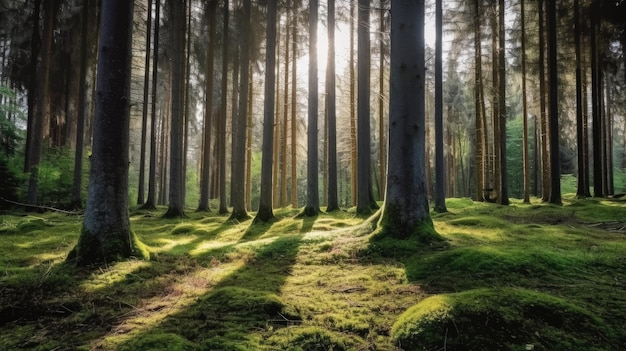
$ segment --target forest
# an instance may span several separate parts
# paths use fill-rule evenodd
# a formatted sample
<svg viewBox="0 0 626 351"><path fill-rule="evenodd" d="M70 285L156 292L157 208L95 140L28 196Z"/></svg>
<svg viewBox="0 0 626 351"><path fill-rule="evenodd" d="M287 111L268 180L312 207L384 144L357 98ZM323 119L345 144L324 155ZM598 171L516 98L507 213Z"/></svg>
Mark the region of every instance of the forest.
<svg viewBox="0 0 626 351"><path fill-rule="evenodd" d="M616 350L625 349L626 201L626 1L579 0L497 1L279 0L0 0L0 350Z"/></svg>

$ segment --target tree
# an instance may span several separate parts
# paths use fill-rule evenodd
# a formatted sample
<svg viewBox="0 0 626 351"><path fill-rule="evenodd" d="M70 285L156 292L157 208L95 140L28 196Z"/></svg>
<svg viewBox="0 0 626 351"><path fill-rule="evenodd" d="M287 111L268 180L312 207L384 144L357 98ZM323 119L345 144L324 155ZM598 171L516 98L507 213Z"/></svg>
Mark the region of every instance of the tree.
<svg viewBox="0 0 626 351"><path fill-rule="evenodd" d="M526 69L526 35L525 12L524 0L520 0L521 44L522 94L522 102L523 108L522 112L523 124L523 144L522 148L523 158L524 192L523 199L524 203L530 203L530 175L529 160L528 143L529 145L528 136L528 110L527 93L526 78L527 74Z"/></svg>
<svg viewBox="0 0 626 351"><path fill-rule="evenodd" d="M209 187L210 183L211 153L211 143L213 103L214 62L216 46L216 22L217 0L207 1L205 10L209 27L208 29L209 35L207 49L205 72L205 98L204 121L204 126L203 130L204 136L202 157L203 157L202 163L200 185L200 200L198 208L199 211L209 211L209 202L210 192Z"/></svg>
<svg viewBox="0 0 626 351"><path fill-rule="evenodd" d="M170 152L169 202L167 211L164 216L169 218L185 216L184 209L184 205L183 190L184 186L183 171L184 164L183 160L184 154L183 139L183 118L184 110L183 106L184 98L183 94L185 53L184 47L185 39L185 0L173 0L169 2L171 11L172 31L170 37L170 43L172 52L171 97L171 101Z"/></svg>
<svg viewBox="0 0 626 351"><path fill-rule="evenodd" d="M370 214L372 210L370 202L371 178L371 152L370 147L371 139L370 116L370 46L369 23L370 0L359 0L358 13L358 27L357 31L358 43L358 52L357 73L358 77L357 100L357 206L356 211L360 214Z"/></svg>
<svg viewBox="0 0 626 351"><path fill-rule="evenodd" d="M380 234L400 239L417 238L421 243L440 239L434 228L430 215L425 178L425 88L424 33L424 0L391 0L391 55L390 80L389 149L386 198L379 224Z"/></svg>
<svg viewBox="0 0 626 351"><path fill-rule="evenodd" d="M307 216L316 216L319 212L319 206L318 155L318 76L317 53L317 33L318 11L318 0L310 0L309 5L309 88L308 114L307 143L307 201L303 213Z"/></svg>
<svg viewBox="0 0 626 351"><path fill-rule="evenodd" d="M498 7L499 14L498 23L499 31L498 40L498 59L499 75L498 80L499 86L498 101L498 112L496 125L497 125L498 138L499 144L494 146L499 150L496 154L498 158L497 162L498 164L499 174L497 194L498 194L497 202L502 205L509 205L508 192L507 170L506 153L506 121L507 117L506 98L506 80L505 39L505 15L504 0L499 0Z"/></svg>
<svg viewBox="0 0 626 351"><path fill-rule="evenodd" d="M156 150L157 130L156 126L157 122L156 114L157 98L158 55L159 51L160 23L160 0L156 0L155 3L154 38L153 59L152 82L151 103L152 107L151 111L150 136L150 155L148 183L148 192L146 201L141 208L144 209L152 210L156 209L156 161L157 157Z"/></svg>
<svg viewBox="0 0 626 351"><path fill-rule="evenodd" d="M144 204L145 165L147 130L148 102L149 97L150 61L151 34L152 8L152 0L148 0L148 6L146 28L146 46L144 74L143 108L142 111L142 128L140 150L139 178L138 185L138 193L137 204L139 205Z"/></svg>
<svg viewBox="0 0 626 351"><path fill-rule="evenodd" d="M264 113L263 136L262 154L261 175L261 187L259 208L254 221L260 221L267 222L274 217L272 206L272 197L273 193L272 178L273 157L275 112L276 62L276 19L277 7L276 0L267 0L266 48L265 90L264 101Z"/></svg>
<svg viewBox="0 0 626 351"><path fill-rule="evenodd" d="M221 110L218 126L218 149L220 150L219 159L219 195L220 201L218 213L223 214L228 213L226 198L226 121L228 102L227 104L228 74L228 70L229 54L228 56L229 40L228 36L229 30L229 0L224 0L223 19L223 28L222 67L222 84L221 89L222 93Z"/></svg>
<svg viewBox="0 0 626 351"><path fill-rule="evenodd" d="M328 123L327 127L328 133L328 197L327 212L333 211L339 209L337 187L337 140L336 117L336 101L335 72L335 0L328 0L328 58L326 76L326 84Z"/></svg>
<svg viewBox="0 0 626 351"><path fill-rule="evenodd" d="M588 183L589 172L586 160L588 156L586 153L586 146L588 142L585 137L584 128L585 124L583 106L586 100L583 100L583 86L581 44L581 30L580 9L579 0L574 0L574 36L575 46L576 68L576 114L577 156L578 165L577 172L577 197L590 197Z"/></svg>
<svg viewBox="0 0 626 351"><path fill-rule="evenodd" d="M104 263L132 256L148 258L149 254L131 230L128 209L128 170L129 122L130 118L129 107L133 2L124 0L103 0L100 29L98 70L93 149L87 202L83 226L78 243L67 258L78 265L86 265Z"/></svg>
<svg viewBox="0 0 626 351"><path fill-rule="evenodd" d="M435 71L435 155L436 170L435 191L434 199L435 203L434 210L440 213L447 212L445 200L445 192L446 176L444 166L443 120L443 97L442 46L442 26L442 0L436 0L436 24Z"/></svg>
<svg viewBox="0 0 626 351"><path fill-rule="evenodd" d="M556 0L547 0L547 14L548 53L549 83L549 136L550 170L551 178L549 203L561 205L560 168L559 131L559 123L558 119L559 115L558 86L557 49L557 33L556 10Z"/></svg>
<svg viewBox="0 0 626 351"><path fill-rule="evenodd" d="M78 208L82 207L81 193L82 191L82 185L84 146L84 131L86 112L86 93L87 57L88 18L89 4L89 0L83 0L81 44L80 50L81 54L80 62L79 101L77 121L77 136L76 143L73 180L72 199L71 207Z"/></svg>
<svg viewBox="0 0 626 351"><path fill-rule="evenodd" d="M231 185L232 203L233 209L229 219L241 221L249 218L246 208L245 193L245 170L246 148L246 138L248 107L249 78L250 58L250 20L251 4L250 0L243 0L243 4L240 25L241 23L240 54L241 66L239 92L240 96L239 101L238 115L233 117L233 139L232 152Z"/></svg>

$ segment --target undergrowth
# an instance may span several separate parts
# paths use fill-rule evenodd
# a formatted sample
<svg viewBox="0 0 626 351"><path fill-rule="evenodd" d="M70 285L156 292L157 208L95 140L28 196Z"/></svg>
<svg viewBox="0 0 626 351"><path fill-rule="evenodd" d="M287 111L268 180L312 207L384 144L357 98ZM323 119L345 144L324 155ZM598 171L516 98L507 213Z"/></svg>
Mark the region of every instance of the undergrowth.
<svg viewBox="0 0 626 351"><path fill-rule="evenodd" d="M369 223L347 210L311 217L297 217L299 209L276 209L276 221L261 223L228 221L228 215L188 212L188 219L163 219L164 207L154 211L136 210L131 213L131 228L152 251L152 261L131 260L111 263L94 269L81 269L62 263L78 238L83 218L55 213L0 215L0 350L437 350L498 349L509 350L617 350L626 348L626 289L625 232L626 204L623 200L566 198L563 206L516 202L506 207L463 199L448 199L448 213L432 214L436 231L446 239L446 246L425 246L409 241L382 245L370 236Z"/></svg>

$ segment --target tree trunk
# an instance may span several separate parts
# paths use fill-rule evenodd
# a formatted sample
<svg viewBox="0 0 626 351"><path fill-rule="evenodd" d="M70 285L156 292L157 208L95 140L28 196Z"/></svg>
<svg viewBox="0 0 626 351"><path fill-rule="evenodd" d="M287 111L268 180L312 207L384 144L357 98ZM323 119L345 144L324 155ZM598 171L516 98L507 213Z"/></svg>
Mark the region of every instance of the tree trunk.
<svg viewBox="0 0 626 351"><path fill-rule="evenodd" d="M229 30L229 1L225 0L224 2L223 17L223 34L222 63L222 75L221 90L222 94L221 107L221 112L219 118L219 126L217 135L219 155L219 163L218 167L219 173L219 197L220 201L218 213L223 214L228 213L226 197L226 120L227 116L228 78L228 69L229 55L228 57L229 40L228 36Z"/></svg>
<svg viewBox="0 0 626 351"><path fill-rule="evenodd" d="M371 185L370 163L371 165L371 152L370 147L371 139L370 116L370 47L369 22L370 0L359 0L358 5L358 50L357 73L358 77L357 116L357 203L356 213L367 215L371 213L369 188Z"/></svg>
<svg viewBox="0 0 626 351"><path fill-rule="evenodd" d="M447 212L445 200L446 194L445 188L446 180L446 173L444 167L443 119L443 83L442 60L442 42L443 38L442 21L443 14L442 5L442 0L437 0L436 3L435 17L436 21L435 25L436 31L435 56L435 114L434 118L435 126L435 179L434 208L435 212L442 213Z"/></svg>
<svg viewBox="0 0 626 351"><path fill-rule="evenodd" d="M86 109L86 96L87 92L86 87L87 63L88 48L87 48L89 4L89 0L84 0L82 11L81 36L79 80L79 86L78 93L79 95L76 140L74 166L71 208L82 208L82 182L83 168L84 146L84 132Z"/></svg>
<svg viewBox="0 0 626 351"><path fill-rule="evenodd" d="M291 96L291 201L293 209L298 207L298 193L297 170L297 109L297 46L298 44L297 39L298 35L296 10L294 4L292 16L292 76L291 89L292 87Z"/></svg>
<svg viewBox="0 0 626 351"><path fill-rule="evenodd" d="M318 76L317 51L317 33L318 11L318 0L310 0L309 5L310 14L309 15L309 90L308 113L307 142L307 199L303 214L307 216L317 216L320 210L319 201L318 160L319 162L318 149Z"/></svg>
<svg viewBox="0 0 626 351"><path fill-rule="evenodd" d="M163 215L167 218L180 217L185 216L184 209L183 187L184 187L183 171L184 143L183 137L184 93L183 88L184 80L185 52L184 48L185 38L185 0L174 0L170 2L171 10L172 30L170 43L172 50L172 89L171 106L170 147L169 203L167 212Z"/></svg>
<svg viewBox="0 0 626 351"><path fill-rule="evenodd" d="M540 103L541 152L542 160L542 188L542 201L549 201L550 188L551 184L550 181L551 177L550 170L550 157L551 157L548 146L549 142L548 121L548 117L546 114L546 87L545 58L545 35L544 0L539 0L538 4L539 20L539 28L538 32L539 38L539 71Z"/></svg>
<svg viewBox="0 0 626 351"><path fill-rule="evenodd" d="M385 96L384 92L385 82L385 76L384 72L385 64L385 50L384 35L386 31L385 20L385 15L386 11L385 6L386 0L381 0L379 12L380 27L379 40L380 40L379 55L380 60L379 65L380 76L379 79L379 146L379 184L378 188L379 192L379 200L384 200L385 181L387 168L386 165L386 159L387 155L386 146L385 113L384 109L385 105Z"/></svg>
<svg viewBox="0 0 626 351"><path fill-rule="evenodd" d="M550 108L549 121L549 130L550 134L549 138L550 146L550 167L551 181L549 202L553 204L562 204L561 198L560 175L559 124L558 78L557 53L557 41L556 0L547 0L548 29L548 49L549 85L549 104Z"/></svg>
<svg viewBox="0 0 626 351"><path fill-rule="evenodd" d="M485 189L487 188L485 167L486 151L487 146L482 136L487 132L483 127L483 119L486 117L482 114L481 103L482 65L481 33L480 22L480 4L479 0L474 0L474 51L474 61L475 65L474 88L475 120L476 156L475 154L477 176L476 177L476 190L475 201L485 201Z"/></svg>
<svg viewBox="0 0 626 351"><path fill-rule="evenodd" d="M264 103L263 139L262 150L261 179L260 199L259 208L256 216L253 222L266 222L274 218L273 209L273 186L274 138L275 108L276 68L276 29L277 7L276 0L268 0L267 5L266 48L266 56Z"/></svg>
<svg viewBox="0 0 626 351"><path fill-rule="evenodd" d="M152 210L156 209L156 162L157 156L156 149L157 131L156 127L157 123L156 112L158 90L157 92L158 63L160 24L160 0L156 0L155 9L154 34L153 64L152 73L151 118L150 129L150 155L148 189L147 200L141 208L143 209Z"/></svg>
<svg viewBox="0 0 626 351"><path fill-rule="evenodd" d="M83 226L77 245L69 255L67 259L78 265L109 263L118 259L132 256L148 258L149 254L130 229L128 202L128 168L129 124L130 116L129 101L130 87L133 2L122 0L110 0L102 2L102 13L99 50L95 124L88 197Z"/></svg>
<svg viewBox="0 0 626 351"><path fill-rule="evenodd" d="M425 180L424 164L425 150L425 114L424 107L425 99L424 26L424 1L391 0L391 51L390 84L389 149L386 198L380 222L380 235L403 239L413 238L425 243L440 239L433 226L430 215Z"/></svg>
<svg viewBox="0 0 626 351"><path fill-rule="evenodd" d="M287 178L287 162L288 144L287 140L288 136L288 127L289 119L288 121L289 111L289 81L290 49L290 42L291 38L290 33L291 22L290 15L291 13L288 9L285 24L286 29L285 42L285 51L283 93L284 98L283 105L283 121L281 150L282 148L281 157L281 180L280 203L282 207L287 207Z"/></svg>
<svg viewBox="0 0 626 351"><path fill-rule="evenodd" d="M327 127L328 133L328 195L327 212L338 210L339 208L337 189L338 178L337 161L337 140L336 117L336 111L335 52L335 0L328 0L328 58L326 76L326 85L327 103L328 123Z"/></svg>
<svg viewBox="0 0 626 351"><path fill-rule="evenodd" d="M145 164L146 152L147 130L147 124L150 81L150 53L151 44L152 0L148 0L148 6L146 28L146 50L144 62L144 82L143 99L141 136L140 153L139 170L138 191L137 204L140 205L144 203L145 193L144 194L145 182Z"/></svg>
<svg viewBox="0 0 626 351"><path fill-rule="evenodd" d="M592 134L593 156L593 184L595 197L602 197L605 195L603 191L602 154L601 120L600 97L601 85L599 75L598 51L597 44L598 18L597 9L593 6L591 12L591 26L590 30L591 50L592 109Z"/></svg>
<svg viewBox="0 0 626 351"><path fill-rule="evenodd" d="M210 211L209 205L210 199L211 151L212 136L213 102L214 63L216 46L216 23L217 1L212 0L207 3L205 8L207 19L209 26L208 30L209 34L205 67L205 92L203 140L202 161L200 184L200 199L197 211Z"/></svg>
<svg viewBox="0 0 626 351"><path fill-rule="evenodd" d="M354 47L354 36L355 8L354 1L350 1L350 57L349 61L350 71L350 128L351 172L351 186L352 206L357 204L357 133L356 108L356 77L355 70Z"/></svg>
<svg viewBox="0 0 626 351"><path fill-rule="evenodd" d="M523 166L524 188L524 192L523 199L524 203L530 203L530 178L529 157L528 144L529 146L528 135L528 104L527 100L526 71L526 35L525 12L524 0L521 0L520 4L521 8L520 10L521 16L521 53L522 83L522 101L523 135L523 146L522 150L523 154Z"/></svg>
<svg viewBox="0 0 626 351"><path fill-rule="evenodd" d="M242 28L240 42L241 47L240 82L239 94L240 92L238 115L236 121L233 116L233 125L234 141L232 148L233 167L231 167L231 188L233 211L229 219L242 221L249 218L246 208L245 189L245 174L247 115L247 105L249 85L250 49L250 18L251 4L250 0L243 0L243 7L241 23Z"/></svg>
<svg viewBox="0 0 626 351"><path fill-rule="evenodd" d="M506 148L507 144L506 131L507 109L506 108L506 80L505 39L505 17L504 0L499 0L499 18L498 22L499 28L499 42L498 49L499 57L498 61L499 73L499 88L498 99L499 97L498 110L499 114L498 119L499 145L495 145L499 150L498 154L499 158L498 162L499 166L498 195L498 203L501 205L509 205L508 190L508 179L506 157Z"/></svg>
<svg viewBox="0 0 626 351"><path fill-rule="evenodd" d="M30 66L30 78L28 92L28 101L27 124L25 148L24 171L26 173L30 172L31 168L31 153L34 134L34 125L37 117L35 114L35 106L37 101L38 77L38 72L37 68L39 56L41 40L40 35L40 16L41 0L34 0L32 19L33 21L33 27L31 39Z"/></svg>

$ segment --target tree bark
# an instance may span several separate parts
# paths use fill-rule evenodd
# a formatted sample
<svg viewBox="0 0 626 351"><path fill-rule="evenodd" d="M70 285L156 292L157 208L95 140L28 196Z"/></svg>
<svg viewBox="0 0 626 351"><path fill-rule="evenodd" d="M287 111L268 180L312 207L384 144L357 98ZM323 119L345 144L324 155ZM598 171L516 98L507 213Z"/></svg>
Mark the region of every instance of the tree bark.
<svg viewBox="0 0 626 351"><path fill-rule="evenodd" d="M425 80L424 45L424 0L392 0L391 9L391 52L390 85L389 150L386 199L379 224L381 236L389 236L399 239L415 238L420 242L429 242L440 239L433 226L430 215L426 188L424 167L425 147L425 97L424 84Z"/></svg>
<svg viewBox="0 0 626 351"><path fill-rule="evenodd" d="M93 148L87 203L83 226L78 243L67 258L78 265L101 264L132 256L148 258L149 254L145 248L131 231L128 209L128 167L129 125L130 115L129 101L131 69L131 56L133 3L125 0L105 0L102 4L102 13L99 50L96 108Z"/></svg>
<svg viewBox="0 0 626 351"><path fill-rule="evenodd" d="M521 8L520 10L521 18L521 58L522 80L522 101L523 135L523 146L522 150L523 154L523 166L524 188L523 203L530 203L530 176L528 142L528 107L527 96L526 73L526 35L525 12L524 0L521 0L520 4Z"/></svg>
<svg viewBox="0 0 626 351"><path fill-rule="evenodd" d="M277 7L276 0L267 0L266 50L265 86L264 97L264 114L261 175L260 204L254 222L266 222L274 218L273 209L273 176L274 136L275 110L276 66L276 29Z"/></svg>
<svg viewBox="0 0 626 351"><path fill-rule="evenodd" d="M358 5L358 40L357 85L357 162L357 204L356 213L366 215L371 214L370 197L371 176L370 172L371 156L370 144L371 140L370 111L370 46L369 23L370 0L359 0Z"/></svg>
<svg viewBox="0 0 626 351"><path fill-rule="evenodd" d="M499 0L499 18L498 22L499 30L499 42L498 49L499 57L498 61L499 73L499 90L498 99L499 97L498 110L499 114L498 119L499 145L495 146L499 148L499 158L498 162L499 166L498 195L498 205L509 205L508 190L508 180L506 156L507 150L506 125L507 119L506 96L506 80L505 39L505 17L504 0Z"/></svg>
<svg viewBox="0 0 626 351"><path fill-rule="evenodd" d="M548 30L548 52L549 82L550 86L549 93L549 104L550 108L549 121L549 125L550 161L550 167L551 181L549 202L553 204L562 205L561 195L560 174L559 122L558 80L557 51L557 41L556 0L547 0Z"/></svg>
<svg viewBox="0 0 626 351"><path fill-rule="evenodd" d="M335 53L335 0L328 0L328 59L326 75L326 85L327 103L328 123L327 127L328 133L328 195L327 212L333 211L339 209L337 189L338 178L337 161L337 140L336 117L336 110Z"/></svg>
<svg viewBox="0 0 626 351"><path fill-rule="evenodd" d="M308 115L307 140L307 199L303 214L307 216L317 216L320 210L319 199L318 163L319 159L318 144L318 78L317 49L318 0L310 0L309 5L309 88Z"/></svg>
<svg viewBox="0 0 626 351"><path fill-rule="evenodd" d="M152 0L148 0L148 6L146 26L146 52L144 62L144 83L142 113L142 120L140 150L139 172L138 189L137 204L140 205L144 203L145 193L145 163L146 153L147 131L147 124L150 81L150 53L151 44Z"/></svg>
<svg viewBox="0 0 626 351"><path fill-rule="evenodd" d="M434 210L439 213L447 212L445 199L446 195L445 187L446 183L446 173L444 167L443 119L443 89L442 54L442 39L443 41L442 20L443 15L442 6L442 0L437 0L435 14L436 41L435 46L435 114L434 118L435 126L435 172L436 170L435 183Z"/></svg>
<svg viewBox="0 0 626 351"><path fill-rule="evenodd" d="M221 89L222 93L221 108L221 112L219 118L219 126L217 136L219 155L219 163L218 167L219 173L219 198L220 200L218 213L223 214L228 213L226 195L226 122L227 114L228 68L229 57L228 53L229 45L229 1L225 0L223 12L223 28L222 67L222 74Z"/></svg>

